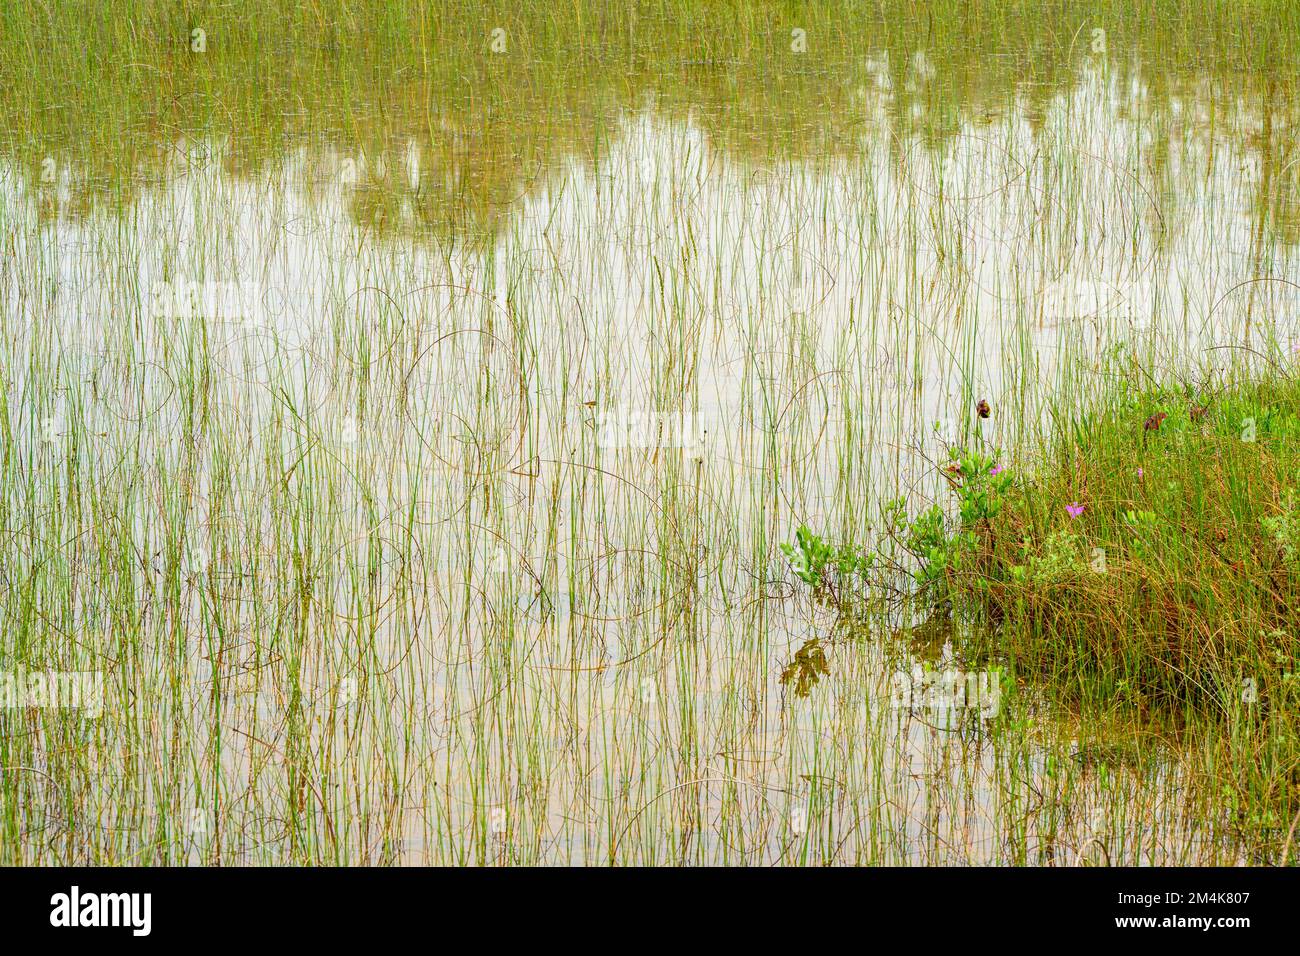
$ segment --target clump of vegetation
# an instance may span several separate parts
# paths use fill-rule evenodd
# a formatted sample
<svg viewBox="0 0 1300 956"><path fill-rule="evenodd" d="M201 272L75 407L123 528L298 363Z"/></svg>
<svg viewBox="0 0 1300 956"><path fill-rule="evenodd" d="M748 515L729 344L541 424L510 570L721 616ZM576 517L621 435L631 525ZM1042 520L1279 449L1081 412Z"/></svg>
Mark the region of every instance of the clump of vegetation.
<svg viewBox="0 0 1300 956"><path fill-rule="evenodd" d="M1077 424L1031 475L1009 488L987 530L988 555L979 572L960 579L960 593L995 625L1003 649L1040 670L1088 680L1083 686L1103 695L1122 693L1149 701L1215 703L1227 709L1247 679L1271 691L1300 653L1297 610L1295 485L1300 481L1300 449L1289 437L1294 408L1300 408L1300 387L1288 380L1258 383L1220 400L1217 412L1192 416L1201 405L1157 392L1131 392ZM1153 407L1166 413L1157 430L1140 425Z"/></svg>
<svg viewBox="0 0 1300 956"><path fill-rule="evenodd" d="M1177 714L1219 784L1213 802L1256 842L1282 847L1300 804L1300 564L1300 380L1278 376L1210 396L1124 386L1107 403L1070 423L1036 465L1013 477L989 458L956 450L957 465L944 471L958 502L955 515L937 504L909 518L901 501L887 508L886 535L914 559L907 599L920 615L951 614L986 625L962 630L968 654L997 654L1019 674L1051 688L1056 699L1096 708L1133 707L1139 713Z"/></svg>
<svg viewBox="0 0 1300 956"><path fill-rule="evenodd" d="M783 543L781 547L797 577L817 590L833 588L837 580L857 574L865 576L870 570L874 561L873 555L848 546L831 546L805 526L800 526L796 532L795 544Z"/></svg>
<svg viewBox="0 0 1300 956"><path fill-rule="evenodd" d="M817 594L846 609L850 600L862 597L861 584L873 588L903 573L911 578L916 590L910 597L925 604L949 605L958 576L987 562L991 521L1000 513L1012 476L996 462L996 456L954 449L954 462L946 472L958 500L958 521L955 527L938 503L909 519L905 498L890 499L882 506L883 546L875 551L848 545L832 545L803 525L797 529L795 542L780 545L797 577L814 588Z"/></svg>

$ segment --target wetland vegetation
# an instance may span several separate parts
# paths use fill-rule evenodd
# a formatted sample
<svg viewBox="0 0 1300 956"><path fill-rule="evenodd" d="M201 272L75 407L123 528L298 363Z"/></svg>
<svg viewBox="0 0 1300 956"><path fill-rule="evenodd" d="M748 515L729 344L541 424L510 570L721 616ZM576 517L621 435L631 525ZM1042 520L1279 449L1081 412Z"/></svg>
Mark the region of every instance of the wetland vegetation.
<svg viewBox="0 0 1300 956"><path fill-rule="evenodd" d="M0 864L1106 865L1295 864L1300 816L1300 271L1300 6L1288 0L933 0L523 2L11 0L0 16Z"/></svg>

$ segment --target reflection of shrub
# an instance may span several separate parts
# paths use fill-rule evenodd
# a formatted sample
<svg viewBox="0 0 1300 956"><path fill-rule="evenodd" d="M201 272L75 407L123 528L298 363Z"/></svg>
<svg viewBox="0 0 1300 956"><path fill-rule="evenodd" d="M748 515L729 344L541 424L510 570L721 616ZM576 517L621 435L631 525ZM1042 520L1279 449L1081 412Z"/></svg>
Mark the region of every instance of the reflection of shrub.
<svg viewBox="0 0 1300 956"><path fill-rule="evenodd" d="M780 683L784 686L795 683L795 696L805 699L823 676L829 675L830 671L824 650L819 639L812 639L804 643L796 654L794 659L784 668L780 677Z"/></svg>
<svg viewBox="0 0 1300 956"><path fill-rule="evenodd" d="M278 0L202 5L208 51L196 57L188 48L192 17L173 0L132 0L128 16L87 15L86 4L13 0L0 31L0 114L28 125L2 147L17 169L37 168L46 156L77 171L69 212L78 215L134 195L165 172L176 143L195 138L232 141L223 165L239 176L272 170L283 163L284 144L317 138L375 157L390 149L388 168L398 168L407 142L419 142L431 172L412 190L396 175L371 184L349 205L359 221L381 231L402 229L486 240L507 222L521 184L573 157L600 157L623 112L639 109L650 92L663 115L703 125L711 145L745 162L790 159L822 161L861 150L865 59L879 64L882 107L893 132L942 151L965 127L964 118L1000 116L1024 92L1034 113L1077 84L1087 45L1042 43L1043 36L1069 37L1098 12L1094 0L964 2L945 0L927 15L911 0L785 5L761 1L674 8L668 17L657 4L580 1L570 4L394 4L386 0L318 0L309 16ZM1151 14L1108 18L1110 49L1131 51L1145 77L1197 72L1229 79L1251 116L1264 113L1266 96L1287 97L1274 78L1296 61L1300 16L1295 4L1225 4L1217 0L1178 0L1169 15L1155 16L1165 0L1154 0ZM1271 225L1295 233L1285 188L1276 188ZM487 23L499 24L509 38L509 53L486 56ZM790 27L806 29L815 55L791 56ZM922 34L928 82L912 83ZM1180 94L1177 84L1157 83L1148 94L1166 100ZM1109 301L1109 287L1086 295L1089 313ZM1110 66L1122 84L1128 58L1113 57Z"/></svg>

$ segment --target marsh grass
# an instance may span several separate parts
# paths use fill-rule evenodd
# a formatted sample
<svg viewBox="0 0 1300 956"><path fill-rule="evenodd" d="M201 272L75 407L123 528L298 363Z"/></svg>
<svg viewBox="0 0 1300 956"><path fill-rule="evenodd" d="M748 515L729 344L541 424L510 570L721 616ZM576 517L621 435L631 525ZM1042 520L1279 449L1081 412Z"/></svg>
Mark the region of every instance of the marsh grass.
<svg viewBox="0 0 1300 956"><path fill-rule="evenodd" d="M1129 354L1153 370L1193 366L1221 343L1285 349L1297 313L1279 278L1295 267L1294 4L1193 2L929 4L725 4L511 5L47 3L8 3L0 13L0 319L0 667L100 672L106 681L101 715L37 705L0 710L0 861L18 864L1216 863L1278 858L1281 842L1248 815L1272 807L1286 768L1276 761L1233 791L1247 814L1231 814L1215 777L1258 741L1243 709L1238 750L1225 750L1214 695L1170 716L1178 687L1137 653L1096 680L1151 697L1101 706L1043 677L1088 663L1065 646L1010 671L996 715L893 704L892 675L1007 667L989 632L940 614L918 623L883 600L848 622L792 573L780 549L801 523L853 548L877 548L876 506L899 497L913 513L950 495L938 456L957 439L1026 469L1106 382L1105 356ZM654 434L605 441L601 415L626 406L659 422L694 413L715 424L701 450ZM251 293L251 315L226 315L203 290L228 281ZM1083 40L1103 14L1109 53L1093 55ZM905 583L913 568L895 553L881 566ZM487 49L497 23L509 37L505 55ZM1029 496L998 520L1036 516ZM789 48L795 26L808 31L808 55ZM209 46L199 55L185 41L201 26ZM1174 408L1147 453L1178 427ZM1187 643L1189 662L1216 663Z"/></svg>

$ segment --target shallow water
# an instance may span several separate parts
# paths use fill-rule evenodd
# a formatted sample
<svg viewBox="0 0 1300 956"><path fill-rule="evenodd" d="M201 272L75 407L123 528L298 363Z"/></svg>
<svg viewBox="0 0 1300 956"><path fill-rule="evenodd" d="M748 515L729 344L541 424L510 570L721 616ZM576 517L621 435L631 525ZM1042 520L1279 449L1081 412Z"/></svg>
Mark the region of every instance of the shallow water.
<svg viewBox="0 0 1300 956"><path fill-rule="evenodd" d="M895 675L921 662L969 670L942 636L926 650L880 631L840 635L776 551L800 524L865 543L885 499L944 500L934 461L970 428L1013 463L1050 422L1049 408L1087 399L1109 354L1133 348L1192 379L1257 352L1287 361L1300 339L1290 142L1295 108L1268 115L1191 72L1154 109L1142 75L1088 58L1056 93L961 117L940 141L892 124L902 98L944 86L943 70L919 54L900 71L882 54L854 63L853 140L824 157L754 157L717 140L712 122L650 97L608 113L596 157L576 151L533 163L507 153L492 168L509 199L490 206L457 190L484 158L446 152L396 130L380 152L309 139L286 142L275 160L244 169L232 138L158 135L158 161L121 202L84 203L89 166L58 162L51 182L14 158L0 163L4 397L11 434L5 508L7 623L28 622L14 657L50 655L108 675L104 716L77 726L86 750L73 762L32 742L21 860L36 861L779 863L1234 862L1241 856L1207 815L1186 807L1181 747L1143 742L1141 761L1087 759L1101 730L1026 686L992 716L897 706ZM821 639L829 670L804 698L779 678L800 647ZM53 717L9 711L12 731L42 739ZM429 228L430 194L450 219L474 229ZM978 398L993 403L990 420L971 420Z"/></svg>

